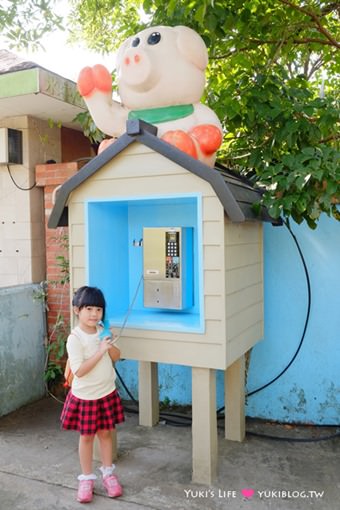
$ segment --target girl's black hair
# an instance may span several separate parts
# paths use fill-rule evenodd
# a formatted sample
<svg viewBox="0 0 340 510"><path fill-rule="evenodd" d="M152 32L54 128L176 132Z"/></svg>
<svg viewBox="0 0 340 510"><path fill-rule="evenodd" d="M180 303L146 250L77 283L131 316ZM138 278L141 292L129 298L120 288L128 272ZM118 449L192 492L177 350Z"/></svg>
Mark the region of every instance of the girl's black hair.
<svg viewBox="0 0 340 510"><path fill-rule="evenodd" d="M83 286L76 291L73 297L72 304L80 309L84 307L89 306L99 307L103 309L103 320L105 315L106 302L102 291L95 287Z"/></svg>

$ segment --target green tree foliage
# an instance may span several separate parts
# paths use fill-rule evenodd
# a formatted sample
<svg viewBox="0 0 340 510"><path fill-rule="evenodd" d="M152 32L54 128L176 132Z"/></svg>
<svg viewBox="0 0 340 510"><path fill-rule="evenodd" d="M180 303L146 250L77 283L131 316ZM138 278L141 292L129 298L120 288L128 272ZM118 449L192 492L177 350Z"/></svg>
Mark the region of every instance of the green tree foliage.
<svg viewBox="0 0 340 510"><path fill-rule="evenodd" d="M339 47L340 7L338 2L315 0L193 0L145 0L141 3L137 0L73 0L72 23L73 37L85 39L89 47L104 52L113 52L125 38L146 27L158 24L170 25L185 24L200 33L207 45L210 57L205 101L215 110L222 122L225 134L223 146L219 156L225 164L252 179L264 189L263 200L273 217L291 217L299 223L305 220L311 228L315 228L320 214L324 212L340 220L339 110L340 70ZM141 18L142 11L147 15Z"/></svg>
<svg viewBox="0 0 340 510"><path fill-rule="evenodd" d="M2 38L6 40L12 48L18 48L29 47L33 49L41 46L40 39L46 33L51 32L57 28L62 29L62 18L55 13L54 8L56 0L2 0L0 6L0 31Z"/></svg>

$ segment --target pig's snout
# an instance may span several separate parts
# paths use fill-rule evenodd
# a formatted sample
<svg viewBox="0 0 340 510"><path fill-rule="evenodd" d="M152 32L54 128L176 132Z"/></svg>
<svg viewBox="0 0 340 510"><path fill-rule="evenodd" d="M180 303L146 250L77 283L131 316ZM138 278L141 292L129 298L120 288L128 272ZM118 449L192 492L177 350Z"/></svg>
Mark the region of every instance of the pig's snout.
<svg viewBox="0 0 340 510"><path fill-rule="evenodd" d="M140 90L148 90L154 85L158 78L158 73L146 52L139 48L129 48L123 57L120 72L120 81L124 82L131 87Z"/></svg>
<svg viewBox="0 0 340 510"><path fill-rule="evenodd" d="M139 54L135 54L132 58L132 56L126 56L124 60L124 64L127 66L135 64L138 64L141 60L141 56Z"/></svg>

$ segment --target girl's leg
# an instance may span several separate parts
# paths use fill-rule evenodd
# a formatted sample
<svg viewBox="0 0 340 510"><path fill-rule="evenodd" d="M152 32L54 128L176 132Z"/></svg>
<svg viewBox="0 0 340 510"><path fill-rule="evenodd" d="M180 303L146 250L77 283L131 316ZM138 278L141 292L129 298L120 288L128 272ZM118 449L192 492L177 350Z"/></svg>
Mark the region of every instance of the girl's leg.
<svg viewBox="0 0 340 510"><path fill-rule="evenodd" d="M80 435L79 442L79 455L80 463L83 475L88 475L92 474L92 467L93 449L94 435Z"/></svg>
<svg viewBox="0 0 340 510"><path fill-rule="evenodd" d="M112 463L113 458L113 449L112 432L109 430L98 430L97 433L100 445L101 457L103 465L100 469L102 473L103 477L103 484L109 497L115 498L121 496L123 492L120 484L118 480L116 475L112 474L115 467Z"/></svg>
<svg viewBox="0 0 340 510"><path fill-rule="evenodd" d="M97 430L97 434L99 441L100 446L101 456L102 463L104 468L112 466L113 458L113 449L112 434L111 430Z"/></svg>

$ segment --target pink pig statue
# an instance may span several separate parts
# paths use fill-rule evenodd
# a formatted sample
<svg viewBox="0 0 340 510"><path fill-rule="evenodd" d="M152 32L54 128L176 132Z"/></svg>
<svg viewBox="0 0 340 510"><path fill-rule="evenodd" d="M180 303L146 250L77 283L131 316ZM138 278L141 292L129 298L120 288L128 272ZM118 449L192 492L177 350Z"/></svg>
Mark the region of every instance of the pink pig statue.
<svg viewBox="0 0 340 510"><path fill-rule="evenodd" d="M169 27L165 26L156 26L144 30L126 40L119 49L117 56L118 87L121 103L112 100L112 84L111 75L102 64L84 68L80 73L78 80L78 90L83 97L97 127L107 134L115 138L126 132L126 119L137 118L158 126L158 137L208 165L213 167L216 157L216 153L222 142L222 129L221 124L215 113L208 107L200 102L205 86L205 71L208 61L207 49L203 40L194 30L184 26ZM104 140L102 150L110 141Z"/></svg>

